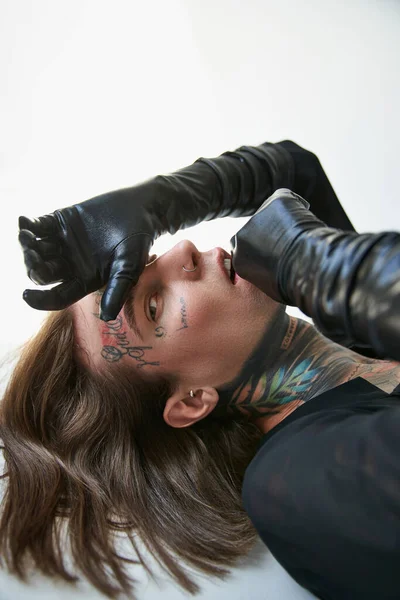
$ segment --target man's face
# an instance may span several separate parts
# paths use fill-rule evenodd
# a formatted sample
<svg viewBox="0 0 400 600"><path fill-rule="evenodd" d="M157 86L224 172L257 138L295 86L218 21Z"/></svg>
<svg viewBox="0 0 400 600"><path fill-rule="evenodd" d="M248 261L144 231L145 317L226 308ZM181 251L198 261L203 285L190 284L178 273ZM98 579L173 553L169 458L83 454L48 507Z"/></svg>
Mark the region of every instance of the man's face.
<svg viewBox="0 0 400 600"><path fill-rule="evenodd" d="M146 266L116 320L106 323L99 319L101 294L98 292L87 296L74 305L78 344L87 348L94 364L100 368L104 361L115 363L123 361L134 369L144 369L147 374L173 374L178 376L180 384L187 387L211 386L217 388L233 380L261 338L268 320L273 318L281 307L253 285L240 277L234 286L223 266L223 251L219 247L201 254L191 242L184 240ZM183 265L187 269L197 268L190 273L182 269Z"/></svg>

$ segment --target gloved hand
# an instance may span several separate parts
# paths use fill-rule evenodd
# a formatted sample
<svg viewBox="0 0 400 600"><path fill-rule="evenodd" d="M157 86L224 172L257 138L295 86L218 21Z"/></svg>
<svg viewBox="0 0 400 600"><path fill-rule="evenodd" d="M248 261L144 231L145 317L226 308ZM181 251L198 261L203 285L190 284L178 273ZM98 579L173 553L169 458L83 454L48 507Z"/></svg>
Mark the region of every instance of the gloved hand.
<svg viewBox="0 0 400 600"><path fill-rule="evenodd" d="M148 260L149 251L155 239L167 230L166 222L158 215L164 216L161 207L157 210L160 199L159 187L154 179L129 189L121 189L32 220L25 217L19 219L19 240L23 248L25 263L30 278L36 283L43 285L60 281L64 282L50 290L25 290L24 298L30 306L44 310L57 310L68 306L107 283L101 306L103 320L109 320L115 318L123 304L131 285L136 283Z"/></svg>
<svg viewBox="0 0 400 600"><path fill-rule="evenodd" d="M358 234L328 227L309 210L309 204L300 196L288 189L279 189L264 202L253 216L231 239L233 267L239 276L249 281L275 300L288 305L295 305L314 320L315 324L324 335L345 346L371 347L381 357L400 359L400 234L396 232L387 232L376 234Z"/></svg>
<svg viewBox="0 0 400 600"><path fill-rule="evenodd" d="M265 143L258 147L242 147L234 152L227 152L214 159L200 158L191 165L169 175L161 175L135 186L107 193L33 220L21 216L19 222L20 230L19 239L23 249L26 268L30 279L40 285L63 282L49 290L25 290L24 299L33 308L44 310L58 310L66 307L107 284L101 303L101 318L106 321L116 318L125 301L131 286L136 284L146 264L151 246L158 237L167 232L173 235L177 230L192 226L202 221L227 216L245 216L253 214L265 197L278 187L293 184L293 166L290 154L277 144ZM314 156L310 152L303 150L307 155Z"/></svg>

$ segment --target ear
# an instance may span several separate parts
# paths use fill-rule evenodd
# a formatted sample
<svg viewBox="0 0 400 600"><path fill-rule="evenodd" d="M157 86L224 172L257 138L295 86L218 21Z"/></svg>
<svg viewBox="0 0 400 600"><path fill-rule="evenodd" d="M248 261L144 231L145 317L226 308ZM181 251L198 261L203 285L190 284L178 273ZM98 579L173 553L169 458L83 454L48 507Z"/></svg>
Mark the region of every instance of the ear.
<svg viewBox="0 0 400 600"><path fill-rule="evenodd" d="M187 427L204 418L214 409L218 401L219 397L218 393L215 388L206 387L196 391L194 397L191 397L189 393L183 395L182 391L178 391L168 399L164 411L163 416L166 423L171 426L177 428Z"/></svg>

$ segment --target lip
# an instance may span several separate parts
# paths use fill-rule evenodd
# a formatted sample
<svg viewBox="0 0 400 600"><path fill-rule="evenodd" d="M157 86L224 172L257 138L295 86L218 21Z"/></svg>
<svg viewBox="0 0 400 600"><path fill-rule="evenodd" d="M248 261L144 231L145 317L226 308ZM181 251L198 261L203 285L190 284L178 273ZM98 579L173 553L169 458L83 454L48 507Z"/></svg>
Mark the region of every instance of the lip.
<svg viewBox="0 0 400 600"><path fill-rule="evenodd" d="M229 275L224 265L224 259L231 259L231 255L227 253L224 249L220 248L217 248L218 253L217 256L217 262L223 273L231 285L235 285L234 284L230 279Z"/></svg>

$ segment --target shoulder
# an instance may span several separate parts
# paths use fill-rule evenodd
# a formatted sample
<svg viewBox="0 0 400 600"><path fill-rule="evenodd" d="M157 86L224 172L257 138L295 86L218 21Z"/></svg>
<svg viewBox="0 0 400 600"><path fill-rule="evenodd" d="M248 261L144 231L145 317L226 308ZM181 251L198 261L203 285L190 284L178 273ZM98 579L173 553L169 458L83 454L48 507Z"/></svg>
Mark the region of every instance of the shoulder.
<svg viewBox="0 0 400 600"><path fill-rule="evenodd" d="M365 366L358 376L364 379L388 394L391 394L400 384L400 362L389 360L378 360L373 363Z"/></svg>

